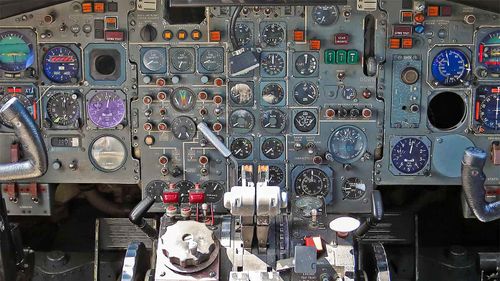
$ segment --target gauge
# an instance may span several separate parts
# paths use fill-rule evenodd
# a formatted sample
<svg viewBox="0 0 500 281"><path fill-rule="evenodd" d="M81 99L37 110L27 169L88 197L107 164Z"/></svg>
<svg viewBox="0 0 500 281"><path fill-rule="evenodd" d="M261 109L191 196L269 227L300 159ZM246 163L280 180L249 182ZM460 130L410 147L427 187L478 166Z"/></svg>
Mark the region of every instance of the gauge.
<svg viewBox="0 0 500 281"><path fill-rule="evenodd" d="M166 71L166 54L164 49L162 48L148 48L142 55L142 64L144 67L146 71L142 72L149 73L162 73Z"/></svg>
<svg viewBox="0 0 500 281"><path fill-rule="evenodd" d="M497 94L491 94L487 96L483 100L480 105L480 118L484 125L489 128L495 130L500 130L500 87L491 90L497 90Z"/></svg>
<svg viewBox="0 0 500 281"><path fill-rule="evenodd" d="M276 159L280 158L283 154L284 150L284 145L282 141L280 139L276 138L268 138L262 142L261 149L262 153L266 158L271 159Z"/></svg>
<svg viewBox="0 0 500 281"><path fill-rule="evenodd" d="M352 100L356 98L357 96L357 92L354 88L350 87L344 87L342 91L342 96L347 100Z"/></svg>
<svg viewBox="0 0 500 281"><path fill-rule="evenodd" d="M316 6L313 8L312 15L314 22L320 25L325 26L331 25L337 21L339 12L337 6L333 5L331 6Z"/></svg>
<svg viewBox="0 0 500 281"><path fill-rule="evenodd" d="M98 169L105 172L110 172L115 171L119 169L123 166L126 161L127 154L125 145L118 139L113 136L101 136L96 139L91 145L90 150L90 158L93 165Z"/></svg>
<svg viewBox="0 0 500 281"><path fill-rule="evenodd" d="M56 83L66 83L71 82L76 83L79 70L79 62L78 58L76 54L73 50L68 47L62 46L57 46L48 50L45 54L42 65L43 65L43 70L48 79Z"/></svg>
<svg viewBox="0 0 500 281"><path fill-rule="evenodd" d="M297 113L294 118L294 124L295 128L301 132L309 132L313 130L316 126L317 120L316 116L310 111L305 110Z"/></svg>
<svg viewBox="0 0 500 281"><path fill-rule="evenodd" d="M391 151L391 161L393 166L400 172L404 174L415 174L419 172L426 166L429 161L430 154L428 145L418 138L412 137L407 137L398 141L394 146Z"/></svg>
<svg viewBox="0 0 500 281"><path fill-rule="evenodd" d="M180 73L184 73L193 72L194 66L194 59L195 61L193 50L189 48L172 48L170 51L170 64L176 71Z"/></svg>
<svg viewBox="0 0 500 281"><path fill-rule="evenodd" d="M299 173L299 174L295 180L295 188L296 194L303 196L303 195L310 196L326 196L329 191L330 181L328 175L324 171L317 168L308 168Z"/></svg>
<svg viewBox="0 0 500 281"><path fill-rule="evenodd" d="M335 160L340 163L345 164L354 162L360 159L366 150L367 146L367 138L365 134L358 128L354 126L347 125L338 128L334 131L330 137L329 142L329 146L330 152Z"/></svg>
<svg viewBox="0 0 500 281"><path fill-rule="evenodd" d="M25 70L33 64L35 59L34 56L34 52L32 43L25 36L20 33L13 31L9 31L0 33L0 70L11 72L20 72Z"/></svg>
<svg viewBox="0 0 500 281"><path fill-rule="evenodd" d="M483 65L488 71L490 73L494 75L500 75L500 31L494 31L486 36L479 44L478 57L479 64Z"/></svg>
<svg viewBox="0 0 500 281"><path fill-rule="evenodd" d="M269 180L268 185L271 186L279 186L283 183L285 176L283 169L281 167L273 165L270 165L269 168Z"/></svg>
<svg viewBox="0 0 500 281"><path fill-rule="evenodd" d="M16 97L24 106L28 110L35 120L37 119L36 106L36 101L35 88L31 86L26 87L22 86L17 87L15 86L9 86L4 88L0 85L0 108L4 106L11 98ZM12 123L0 116L0 123L7 127L12 128Z"/></svg>
<svg viewBox="0 0 500 281"><path fill-rule="evenodd" d="M457 49L444 49L437 54L434 58L432 64L432 74L436 82L441 85L448 86L455 86L460 84L464 82L470 71L470 66L469 61L466 55L461 51Z"/></svg>
<svg viewBox="0 0 500 281"><path fill-rule="evenodd" d="M253 146L249 139L243 138L237 138L232 141L232 142L230 146L230 149L233 155L238 159L244 159L249 157L252 153Z"/></svg>
<svg viewBox="0 0 500 281"><path fill-rule="evenodd" d="M250 28L247 24L239 23L237 24L236 25L235 32L235 36L239 47L241 47L245 46L250 43L251 40L253 36L252 34L252 30Z"/></svg>
<svg viewBox="0 0 500 281"><path fill-rule="evenodd" d="M272 109L262 112L261 119L261 127L265 130L270 133L280 133L285 129L286 125L286 115L281 110L275 109Z"/></svg>
<svg viewBox="0 0 500 281"><path fill-rule="evenodd" d="M285 65L285 61L282 55L278 53L267 53L261 60L261 64L263 71L269 75L274 76L279 74L284 71Z"/></svg>
<svg viewBox="0 0 500 281"><path fill-rule="evenodd" d="M185 87L181 87L174 90L170 97L170 100L173 107L178 111L183 112L187 112L191 110L195 107L196 103L196 94L190 89Z"/></svg>
<svg viewBox="0 0 500 281"><path fill-rule="evenodd" d="M62 92L51 95L47 101L46 110L47 115L52 123L57 125L64 126L75 124L80 116L80 105L78 99L78 95L74 93Z"/></svg>
<svg viewBox="0 0 500 281"><path fill-rule="evenodd" d="M307 76L311 75L316 72L316 71L318 67L318 63L317 59L314 55L306 53L299 56L298 56L295 62L295 67L298 73L302 75Z"/></svg>
<svg viewBox="0 0 500 281"><path fill-rule="evenodd" d="M361 179L357 178L358 177L353 177L345 180L342 186L342 192L344 199L355 200L359 199L364 196L364 195L366 191L366 186Z"/></svg>
<svg viewBox="0 0 500 281"><path fill-rule="evenodd" d="M284 100L285 93L283 88L280 84L276 83L270 83L265 86L262 91L262 100L268 104L274 105L279 103Z"/></svg>
<svg viewBox="0 0 500 281"><path fill-rule="evenodd" d="M208 72L214 73L215 72L223 72L224 66L224 56L223 49L221 48L206 48L202 53L200 59L200 63L203 68Z"/></svg>
<svg viewBox="0 0 500 281"><path fill-rule="evenodd" d="M323 206L322 200L320 198L316 197L304 196L302 196L296 200L295 205L297 208L304 209L308 209L309 211L313 209L321 209Z"/></svg>
<svg viewBox="0 0 500 281"><path fill-rule="evenodd" d="M303 81L296 85L294 89L294 98L296 102L302 105L310 105L314 103L317 99L319 97L319 93L318 89L314 83L307 81Z"/></svg>
<svg viewBox="0 0 500 281"><path fill-rule="evenodd" d="M285 32L284 28L280 25L275 23L271 24L269 24L264 28L262 36L263 41L269 46L274 47L275 47L281 44L285 39Z"/></svg>
<svg viewBox="0 0 500 281"><path fill-rule="evenodd" d="M185 116L179 116L181 117L176 117L172 122L172 132L175 138L179 139L180 140L189 140L193 139L197 131L195 122L190 118Z"/></svg>
<svg viewBox="0 0 500 281"><path fill-rule="evenodd" d="M102 128L110 128L115 127L120 124L123 120L125 116L126 112L126 106L125 102L115 91L105 90L99 90L88 102L87 109L89 118L97 127Z"/></svg>
<svg viewBox="0 0 500 281"><path fill-rule="evenodd" d="M164 181L156 180L147 184L146 188L145 189L147 195L156 200L154 201L158 203L162 202L163 194L164 191L167 190L167 185Z"/></svg>
<svg viewBox="0 0 500 281"><path fill-rule="evenodd" d="M230 116L230 125L234 132L241 133L246 133L250 132L253 128L255 124L255 119L253 115L247 110L243 109L240 109L233 111Z"/></svg>
<svg viewBox="0 0 500 281"><path fill-rule="evenodd" d="M226 191L224 183L223 183L216 181L208 181L203 183L201 187L204 189L205 193L206 202L209 203L214 204L220 202L223 198L224 194Z"/></svg>
<svg viewBox="0 0 500 281"><path fill-rule="evenodd" d="M231 87L230 93L230 97L233 102L239 105L246 105L250 103L253 99L253 91L251 87L248 84L244 83L238 83Z"/></svg>
<svg viewBox="0 0 500 281"><path fill-rule="evenodd" d="M189 201L189 191L193 189L194 189L195 185L190 181L186 180L182 180L182 181L177 182L175 186L178 190L179 188L180 198L180 203L188 203Z"/></svg>

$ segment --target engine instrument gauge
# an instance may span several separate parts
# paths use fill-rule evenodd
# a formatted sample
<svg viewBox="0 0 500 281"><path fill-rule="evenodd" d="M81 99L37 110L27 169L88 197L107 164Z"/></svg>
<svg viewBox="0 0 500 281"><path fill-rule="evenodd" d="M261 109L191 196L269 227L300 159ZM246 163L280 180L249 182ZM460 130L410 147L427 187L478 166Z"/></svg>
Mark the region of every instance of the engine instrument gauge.
<svg viewBox="0 0 500 281"><path fill-rule="evenodd" d="M330 136L329 143L329 150L332 155L334 160L338 162L343 164L347 164L352 163L360 159L363 155L367 148L367 138L363 131L357 127L349 125L338 127Z"/></svg>
<svg viewBox="0 0 500 281"><path fill-rule="evenodd" d="M500 29L487 35L483 39L479 44L478 51L478 60L479 64L485 67L489 73L496 76L500 75Z"/></svg>
<svg viewBox="0 0 500 281"><path fill-rule="evenodd" d="M90 119L97 127L102 128L111 128L115 127L120 124L123 120L125 116L126 112L126 106L125 102L115 91L107 90L99 90L89 99L87 106L88 115Z"/></svg>
<svg viewBox="0 0 500 281"><path fill-rule="evenodd" d="M206 181L208 182L204 182L201 186L203 190L204 188L205 194L206 202L212 204L214 204L220 202L223 198L224 194L226 191L226 189L224 184L218 181Z"/></svg>
<svg viewBox="0 0 500 281"><path fill-rule="evenodd" d="M321 198L308 196L302 196L296 199L296 201L295 206L303 217L307 217L307 218L311 217L311 213L313 209L318 210L322 209L323 207L323 202Z"/></svg>
<svg viewBox="0 0 500 281"><path fill-rule="evenodd" d="M66 83L70 82L73 83L77 82L77 79L79 71L79 62L78 57L74 51L68 47L62 46L57 46L51 48L45 53L42 65L44 73L49 80L56 83Z"/></svg>
<svg viewBox="0 0 500 281"><path fill-rule="evenodd" d="M261 64L263 71L267 74L271 76L274 76L279 74L283 72L285 67L285 60L281 54L277 53L269 53L265 55L264 55L262 59L261 60Z"/></svg>
<svg viewBox="0 0 500 281"><path fill-rule="evenodd" d="M274 160L279 158L283 155L284 151L284 145L282 141L280 139L276 138L268 138L263 141L263 142L261 146L261 151L262 153L266 158Z"/></svg>
<svg viewBox="0 0 500 281"><path fill-rule="evenodd" d="M485 126L490 129L495 130L500 130L500 86L495 87L493 86L481 86L477 91L482 94L488 93L485 97L480 104L480 108L479 115L480 119Z"/></svg>
<svg viewBox="0 0 500 281"><path fill-rule="evenodd" d="M144 73L162 73L166 72L166 54L164 49L162 48L148 48L142 55L142 64L144 69L143 70Z"/></svg>
<svg viewBox="0 0 500 281"><path fill-rule="evenodd" d="M243 138L237 138L232 141L232 142L230 146L230 149L233 155L238 159L245 159L249 157L252 153L253 146L249 139Z"/></svg>
<svg viewBox="0 0 500 281"><path fill-rule="evenodd" d="M456 86L465 82L469 73L471 69L470 63L467 57L461 50L449 48L441 51L435 56L432 62L431 68L432 74L435 80L439 85L448 86Z"/></svg>
<svg viewBox="0 0 500 281"><path fill-rule="evenodd" d="M295 180L295 191L297 195L304 196L321 196L325 197L329 193L330 181L328 175L322 170L315 168L308 168L299 173Z"/></svg>
<svg viewBox="0 0 500 281"><path fill-rule="evenodd" d="M177 182L175 186L178 190L179 188L180 199L180 203L188 203L189 201L189 191L195 188L195 185L190 181L186 180L182 180L182 181Z"/></svg>
<svg viewBox="0 0 500 281"><path fill-rule="evenodd" d="M189 73L194 72L194 65L195 59L194 54L194 50L189 48L171 48L169 55L170 61L170 65L174 68L174 72L181 73Z"/></svg>
<svg viewBox="0 0 500 281"><path fill-rule="evenodd" d="M283 87L280 84L276 83L270 83L265 86L264 87L262 91L262 97L263 101L267 103L267 104L274 105L279 103L284 100L285 94Z"/></svg>
<svg viewBox="0 0 500 281"><path fill-rule="evenodd" d="M196 130L197 131L195 122L190 118L186 116L179 116L181 117L176 117L172 122L172 132L175 138L181 140L189 140L193 139L196 134Z"/></svg>
<svg viewBox="0 0 500 281"><path fill-rule="evenodd" d="M33 117L36 121L38 118L36 108L37 104L37 100L36 91L35 87L31 86L7 86L9 87L0 86L0 108L8 102L11 98L16 97L24 106ZM12 128L11 122L6 120L2 117L0 117L0 123L8 128Z"/></svg>
<svg viewBox="0 0 500 281"><path fill-rule="evenodd" d="M33 64L35 59L34 53L33 46L29 39L22 34L18 32L14 31L9 31L0 33L0 69L9 72L21 72L25 70Z"/></svg>
<svg viewBox="0 0 500 281"><path fill-rule="evenodd" d="M282 110L274 109L270 109L263 112L262 113L260 123L261 121L261 127L265 130L270 133L280 133L285 129L286 125L286 114L281 111Z"/></svg>
<svg viewBox="0 0 500 281"><path fill-rule="evenodd" d="M273 24L268 24L264 29L262 35L263 42L267 44L267 45L271 47L275 47L281 44L285 39L285 32L284 28L280 25L275 23L271 23Z"/></svg>
<svg viewBox="0 0 500 281"><path fill-rule="evenodd" d="M352 177L345 180L342 186L342 192L344 199L352 200L356 200L359 199L364 196L364 195L366 191L366 186L361 179L360 179L356 177Z"/></svg>
<svg viewBox="0 0 500 281"><path fill-rule="evenodd" d="M236 104L241 105L246 105L250 104L253 99L253 91L251 87L248 84L244 83L238 83L231 87L230 93L230 97L232 101Z"/></svg>
<svg viewBox="0 0 500 281"><path fill-rule="evenodd" d="M269 168L269 180L268 185L271 186L279 186L283 183L285 176L285 174L282 168L278 166L272 165L270 165Z"/></svg>
<svg viewBox="0 0 500 281"><path fill-rule="evenodd" d="M111 172L115 171L119 169L125 164L127 155L126 148L124 144L120 140L113 136L107 136L98 137L91 145L90 150L90 158L93 165L98 169L104 172Z"/></svg>
<svg viewBox="0 0 500 281"><path fill-rule="evenodd" d="M224 49L222 48L207 48L202 51L200 58L200 63L203 69L210 73L218 73L223 72L224 68Z"/></svg>
<svg viewBox="0 0 500 281"><path fill-rule="evenodd" d="M317 119L315 115L310 111L305 110L299 112L295 114L294 119L294 125L297 130L301 132L310 132L316 127Z"/></svg>
<svg viewBox="0 0 500 281"><path fill-rule="evenodd" d="M314 103L318 98L319 96L319 92L317 86L311 82L307 81L303 81L296 85L294 89L294 98L296 102L302 105L310 105Z"/></svg>
<svg viewBox="0 0 500 281"><path fill-rule="evenodd" d="M168 189L167 188L167 184L163 181L159 180L154 180L147 184L147 185L145 189L147 195L155 199L155 202L159 203L162 202L163 192Z"/></svg>
<svg viewBox="0 0 500 281"><path fill-rule="evenodd" d="M230 119L230 126L234 132L241 133L246 133L250 132L253 128L255 124L255 119L253 115L247 110L243 109L239 109L232 112L229 119Z"/></svg>
<svg viewBox="0 0 500 281"><path fill-rule="evenodd" d="M48 98L46 108L46 112L48 117L53 124L61 126L67 126L75 124L78 120L80 116L81 112L80 108L80 104L78 100L78 95L74 93L62 92L58 92Z"/></svg>
<svg viewBox="0 0 500 281"><path fill-rule="evenodd" d="M251 40L253 36L252 31L248 25L243 23L237 23L236 26L235 31L235 36L239 47L243 47L250 43Z"/></svg>
<svg viewBox="0 0 500 281"><path fill-rule="evenodd" d="M180 112L187 112L191 110L195 107L197 98L196 99L196 95L191 89L184 87L180 87L182 88L176 88L172 93L170 97L171 104L174 108L175 109Z"/></svg>
<svg viewBox="0 0 500 281"><path fill-rule="evenodd" d="M315 23L319 25L326 26L330 25L336 22L338 18L339 12L337 6L333 5L331 6L315 6L312 11L312 17Z"/></svg>
<svg viewBox="0 0 500 281"><path fill-rule="evenodd" d="M400 173L408 175L412 174L416 174L424 169L427 165L429 161L430 157L430 152L429 145L425 143L422 139L415 137L406 137L401 139L392 147L391 152L391 163Z"/></svg>
<svg viewBox="0 0 500 281"><path fill-rule="evenodd" d="M311 54L307 53L298 56L295 62L295 67L298 73L305 76L309 76L316 72L318 68L318 62L315 56Z"/></svg>

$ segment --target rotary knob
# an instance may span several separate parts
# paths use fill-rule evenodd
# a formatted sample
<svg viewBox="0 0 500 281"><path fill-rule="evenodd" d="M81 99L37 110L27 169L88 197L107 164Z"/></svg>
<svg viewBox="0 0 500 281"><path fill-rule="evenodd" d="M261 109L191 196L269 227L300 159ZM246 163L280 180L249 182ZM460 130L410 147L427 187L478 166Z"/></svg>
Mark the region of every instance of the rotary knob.
<svg viewBox="0 0 500 281"><path fill-rule="evenodd" d="M147 24L141 29L140 34L142 40L146 42L151 42L155 40L157 36L157 32L156 28L149 24Z"/></svg>

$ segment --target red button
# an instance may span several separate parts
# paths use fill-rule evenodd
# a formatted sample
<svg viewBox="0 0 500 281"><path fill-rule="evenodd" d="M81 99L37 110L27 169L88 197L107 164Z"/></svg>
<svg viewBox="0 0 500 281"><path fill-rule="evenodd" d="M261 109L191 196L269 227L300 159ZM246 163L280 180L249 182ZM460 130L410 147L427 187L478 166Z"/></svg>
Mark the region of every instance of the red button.
<svg viewBox="0 0 500 281"><path fill-rule="evenodd" d="M178 203L180 198L179 196L179 192L164 192L162 198L164 203L168 204L168 203L172 204L173 203Z"/></svg>
<svg viewBox="0 0 500 281"><path fill-rule="evenodd" d="M189 192L189 203L194 204L199 204L204 203L205 199L205 193L203 192Z"/></svg>

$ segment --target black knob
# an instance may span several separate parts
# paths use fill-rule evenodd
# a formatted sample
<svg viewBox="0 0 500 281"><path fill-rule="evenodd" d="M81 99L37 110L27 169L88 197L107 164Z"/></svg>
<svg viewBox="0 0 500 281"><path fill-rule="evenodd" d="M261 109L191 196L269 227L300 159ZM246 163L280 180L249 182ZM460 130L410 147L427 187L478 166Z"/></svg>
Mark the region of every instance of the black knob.
<svg viewBox="0 0 500 281"><path fill-rule="evenodd" d="M180 167L176 166L175 166L172 171L172 176L174 177L178 177L182 175L182 169Z"/></svg>
<svg viewBox="0 0 500 281"><path fill-rule="evenodd" d="M150 42L154 41L155 40L157 36L157 32L156 28L149 24L147 24L141 29L140 34L141 37L143 41Z"/></svg>

